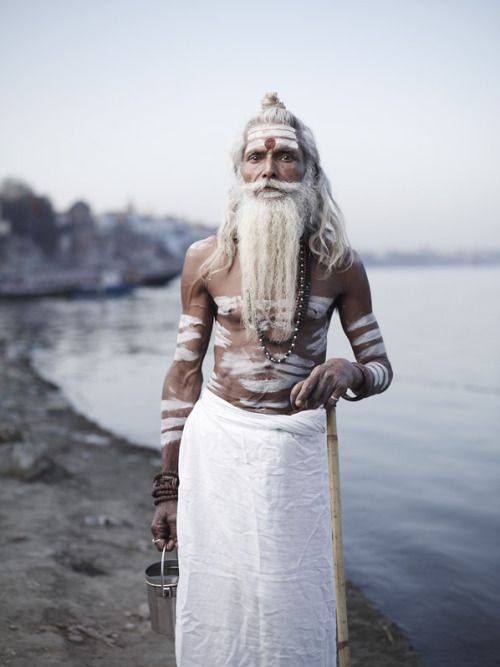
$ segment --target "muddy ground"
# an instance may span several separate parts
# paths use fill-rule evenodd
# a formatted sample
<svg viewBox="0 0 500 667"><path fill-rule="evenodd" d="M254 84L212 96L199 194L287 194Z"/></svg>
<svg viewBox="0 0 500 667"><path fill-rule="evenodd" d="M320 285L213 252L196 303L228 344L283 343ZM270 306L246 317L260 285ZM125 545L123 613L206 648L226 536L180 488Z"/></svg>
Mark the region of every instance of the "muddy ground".
<svg viewBox="0 0 500 667"><path fill-rule="evenodd" d="M105 431L72 410L58 389L37 377L26 360L2 352L0 363L0 664L24 667L66 665L101 667L174 667L173 642L151 631L144 578L144 568L159 559L148 532L153 508L150 494L152 475L159 469L160 459L154 451L135 446ZM352 667L418 667L423 664L394 623L377 611L356 587L348 583L347 597Z"/></svg>

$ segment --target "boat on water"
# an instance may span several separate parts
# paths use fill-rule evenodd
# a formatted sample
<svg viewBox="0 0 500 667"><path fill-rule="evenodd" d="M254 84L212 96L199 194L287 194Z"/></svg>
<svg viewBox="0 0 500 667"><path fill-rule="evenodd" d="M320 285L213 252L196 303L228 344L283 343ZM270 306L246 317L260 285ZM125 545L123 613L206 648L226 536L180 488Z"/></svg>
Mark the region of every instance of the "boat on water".
<svg viewBox="0 0 500 667"><path fill-rule="evenodd" d="M143 284L139 276L111 269L57 268L44 269L19 270L0 273L0 299L38 298L47 296L68 297L103 296L117 296L129 293L141 284ZM174 274L164 274L164 283L178 273L177 268Z"/></svg>

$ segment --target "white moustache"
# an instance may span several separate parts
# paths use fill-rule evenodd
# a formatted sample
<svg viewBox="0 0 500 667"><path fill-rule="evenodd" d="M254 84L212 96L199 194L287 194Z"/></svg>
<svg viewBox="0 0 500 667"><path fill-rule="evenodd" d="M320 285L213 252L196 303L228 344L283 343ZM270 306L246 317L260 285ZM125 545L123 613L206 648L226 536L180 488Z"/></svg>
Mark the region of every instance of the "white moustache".
<svg viewBox="0 0 500 667"><path fill-rule="evenodd" d="M276 191L283 194L288 194L300 190L303 185L301 181L295 182L285 182L274 179L265 179L265 180L253 183L245 183L242 187L243 191L247 193L259 194L260 193L267 188L271 188Z"/></svg>

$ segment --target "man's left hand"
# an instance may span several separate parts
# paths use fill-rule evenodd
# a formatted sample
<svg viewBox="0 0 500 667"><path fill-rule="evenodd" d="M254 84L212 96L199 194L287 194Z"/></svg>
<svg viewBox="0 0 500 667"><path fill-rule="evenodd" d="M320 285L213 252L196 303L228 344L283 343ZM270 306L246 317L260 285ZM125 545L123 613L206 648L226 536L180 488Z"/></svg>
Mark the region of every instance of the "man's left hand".
<svg viewBox="0 0 500 667"><path fill-rule="evenodd" d="M337 358L329 360L313 369L309 377L304 381L298 383L292 389L290 399L292 407L298 410L307 409L315 409L321 406L334 407L340 398L345 395L348 389L357 390L361 387L363 380L362 372L346 359Z"/></svg>

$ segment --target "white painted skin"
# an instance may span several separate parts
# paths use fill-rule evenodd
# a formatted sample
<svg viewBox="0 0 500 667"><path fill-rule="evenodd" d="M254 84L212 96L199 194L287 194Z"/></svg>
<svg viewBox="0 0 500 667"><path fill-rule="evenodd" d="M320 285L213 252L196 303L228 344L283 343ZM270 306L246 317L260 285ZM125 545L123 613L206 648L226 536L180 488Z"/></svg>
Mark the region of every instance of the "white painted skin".
<svg viewBox="0 0 500 667"><path fill-rule="evenodd" d="M357 338L353 340L352 345L357 346L382 338L381 333L378 327L377 328L367 332L363 334Z"/></svg>
<svg viewBox="0 0 500 667"><path fill-rule="evenodd" d="M229 347L231 345L230 332L225 328L221 325L219 321L216 321L215 326L214 345L218 347L225 348Z"/></svg>
<svg viewBox="0 0 500 667"><path fill-rule="evenodd" d="M289 138L296 138L296 133L295 129L285 124L273 123L260 123L252 126L247 133L247 141L256 139L256 138L281 136L285 136Z"/></svg>
<svg viewBox="0 0 500 667"><path fill-rule="evenodd" d="M351 323L347 328L347 332L357 331L356 330L367 326L376 322L375 314L371 313Z"/></svg>
<svg viewBox="0 0 500 667"><path fill-rule="evenodd" d="M183 313L180 318L179 325L179 329L183 329L189 326L200 326L205 327L204 321L199 318L188 315Z"/></svg>
<svg viewBox="0 0 500 667"><path fill-rule="evenodd" d="M325 321L322 327L315 332L311 337L306 349L309 352L317 355L321 354L326 351L327 343L327 336L329 325L329 323Z"/></svg>
<svg viewBox="0 0 500 667"><path fill-rule="evenodd" d="M161 401L161 410L162 412L166 411L173 412L184 409L188 408L189 409L193 407L194 403L192 402L188 402L175 398L169 398L171 399Z"/></svg>
<svg viewBox="0 0 500 667"><path fill-rule="evenodd" d="M310 296L309 301L307 313L308 317L312 319L318 319L325 316L328 310L332 305L334 300L328 297Z"/></svg>
<svg viewBox="0 0 500 667"><path fill-rule="evenodd" d="M287 149L296 150L298 149L298 145L297 141L288 139L283 137L278 137L273 137L277 143L275 145L277 149ZM257 150L265 150L265 139L260 138L248 143L247 148L247 153Z"/></svg>
<svg viewBox="0 0 500 667"><path fill-rule="evenodd" d="M238 296L232 297L221 296L213 298L218 310L219 315L228 315L238 309L242 310L241 309L242 305L242 297Z"/></svg>
<svg viewBox="0 0 500 667"><path fill-rule="evenodd" d="M188 331L183 331L178 333L177 340L177 345L184 345L185 343L198 338L201 338L201 333L191 329L186 330Z"/></svg>
<svg viewBox="0 0 500 667"><path fill-rule="evenodd" d="M186 421L186 417L168 417L170 418L165 418L161 420L161 424L162 430L174 429L178 427L183 427Z"/></svg>
<svg viewBox="0 0 500 667"><path fill-rule="evenodd" d="M201 319L186 314L182 314L180 318L176 349L174 357L174 361L186 361L190 362L195 361L199 358L200 354L192 350L185 344L197 339L201 339L202 335L201 331L196 329L195 327L204 328L205 324Z"/></svg>
<svg viewBox="0 0 500 667"><path fill-rule="evenodd" d="M311 370L314 364L308 359L304 359L295 354L289 355L286 364L278 366L267 360L259 348L257 359L251 357L243 351L234 351L224 352L219 362L220 368L233 378L243 389L254 394L271 394L275 392L284 390L304 378L304 370ZM216 391L223 387L217 374L213 373L208 383L208 387ZM252 405L250 401L246 401L245 405Z"/></svg>
<svg viewBox="0 0 500 667"><path fill-rule="evenodd" d="M234 351L225 351L222 356L219 364L222 370L226 371L229 375L243 378L261 373L267 373L271 368L270 363L263 354L261 358L256 360L250 357L248 353L243 350L240 352Z"/></svg>
<svg viewBox="0 0 500 667"><path fill-rule="evenodd" d="M162 458L164 469L176 469L179 446L185 421L198 397L202 387L201 358L205 355L211 330L214 335L214 356L215 366L207 385L208 389L234 405L250 411L287 414L294 409L290 404L290 391L294 385L307 378L316 366L323 364L326 358L327 334L335 300L339 298L339 313L357 361L364 360L367 376L372 378L370 393L378 393L387 387L391 376L390 365L384 366L384 358L378 358L378 353L385 354L385 348L374 314L370 312L370 297L341 302L347 283L343 274L326 279L313 263L311 290L306 316L299 333L296 347L282 364L274 364L264 354L255 331L244 332L241 327L242 306L240 268L237 253L233 267L225 273L216 273L206 282L199 277L199 267L215 246L216 241L212 238L194 244L187 253L182 286L183 306L174 361L165 380L162 407ZM264 147L266 138L271 137L278 143L278 136L274 125L270 135L264 127L255 141ZM265 344L270 353L279 358L288 351L289 345ZM273 325L268 322L264 329L271 338L278 338ZM273 313L279 312L281 304L272 303Z"/></svg>
<svg viewBox="0 0 500 667"><path fill-rule="evenodd" d="M200 357L199 353L194 352L190 350L184 346L177 346L174 356L174 361L186 361L190 362L195 361Z"/></svg>
<svg viewBox="0 0 500 667"><path fill-rule="evenodd" d="M356 355L357 360L361 362L371 357L378 356L386 355L386 351L385 344L382 342L371 346L363 350L363 351Z"/></svg>
<svg viewBox="0 0 500 667"><path fill-rule="evenodd" d="M212 243L212 238L208 237L209 238L201 239L195 242L190 246L190 250L195 251L202 251L207 248L211 247Z"/></svg>
<svg viewBox="0 0 500 667"><path fill-rule="evenodd" d="M368 362L365 367L371 372L374 379L374 386L377 390L382 391L389 385L389 374L387 368L378 362Z"/></svg>
<svg viewBox="0 0 500 667"><path fill-rule="evenodd" d="M278 392L290 386L290 375L294 374L288 374L288 377L282 376L269 379L250 379L246 378L241 380L241 385L249 391L255 394L264 394ZM302 376L296 375L297 381Z"/></svg>
<svg viewBox="0 0 500 667"><path fill-rule="evenodd" d="M174 442L180 441L182 434L183 430L175 430L173 431L161 432L161 442L162 448Z"/></svg>
<svg viewBox="0 0 500 667"><path fill-rule="evenodd" d="M261 124L252 127L247 134L246 154L256 150L266 150L265 143L266 139L271 138L275 140L277 149L283 148L287 149L298 150L298 143L295 130L289 126L276 124Z"/></svg>
<svg viewBox="0 0 500 667"><path fill-rule="evenodd" d="M280 401L275 402L263 400L259 402L259 408L262 410L271 410L273 411L285 409L289 406L289 401ZM254 401L248 401L242 398L240 402L242 406L251 408L255 408Z"/></svg>
<svg viewBox="0 0 500 667"><path fill-rule="evenodd" d="M374 314L370 313L354 322L347 327L347 332L354 333L367 327L372 327L372 328L351 339L351 344L355 353L356 360L361 363L374 357L381 356L386 356L386 350L384 342ZM372 375L374 379L374 388L378 389L383 386L382 377L380 377L380 384L378 373L372 370ZM389 381L389 374L387 370L386 371L387 384ZM381 368L384 366L378 364Z"/></svg>

